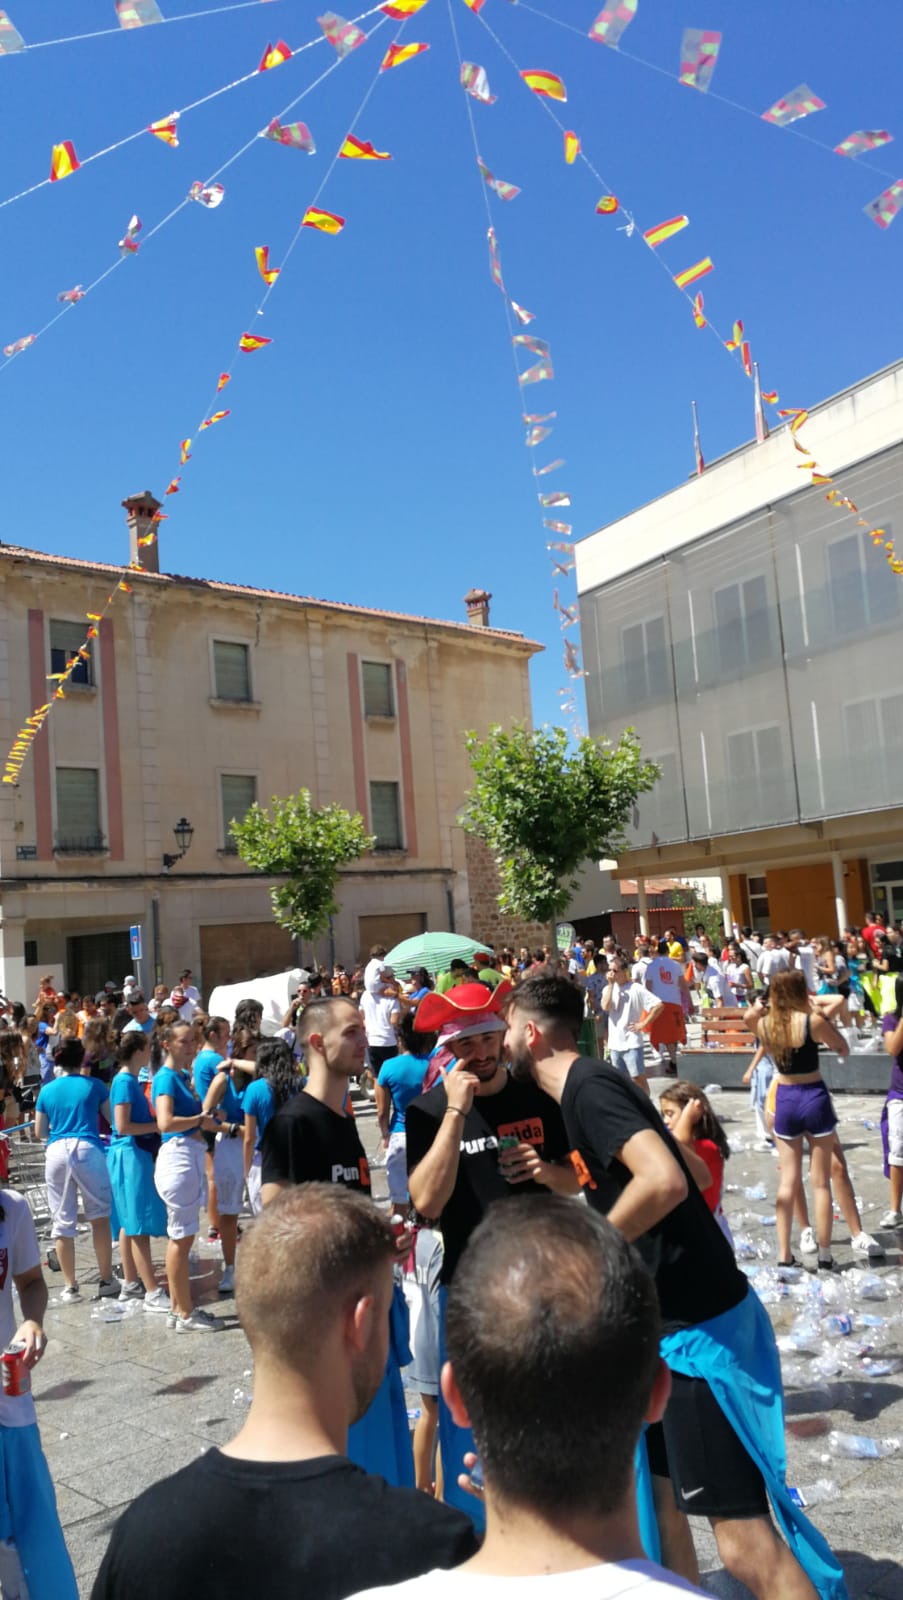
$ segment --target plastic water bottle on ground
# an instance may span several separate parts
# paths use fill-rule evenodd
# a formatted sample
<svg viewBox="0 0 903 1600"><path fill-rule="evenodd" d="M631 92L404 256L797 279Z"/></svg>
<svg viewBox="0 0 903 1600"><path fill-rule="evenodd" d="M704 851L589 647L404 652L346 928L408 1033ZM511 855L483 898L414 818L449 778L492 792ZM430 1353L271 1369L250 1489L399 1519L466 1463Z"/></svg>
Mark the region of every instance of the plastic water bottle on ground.
<svg viewBox="0 0 903 1600"><path fill-rule="evenodd" d="M789 1487L788 1491L795 1504L801 1509L805 1509L814 1505L834 1500L840 1497L840 1491L837 1486L832 1480L821 1478L811 1485L796 1487Z"/></svg>
<svg viewBox="0 0 903 1600"><path fill-rule="evenodd" d="M876 1439L869 1436L850 1434L834 1431L828 1435L828 1446L832 1455L844 1458L874 1460L893 1456L900 1453L903 1443L899 1437L891 1437Z"/></svg>
<svg viewBox="0 0 903 1600"><path fill-rule="evenodd" d="M822 1329L825 1335L830 1338L845 1337L852 1333L852 1319L848 1313L840 1312L827 1317L823 1320Z"/></svg>

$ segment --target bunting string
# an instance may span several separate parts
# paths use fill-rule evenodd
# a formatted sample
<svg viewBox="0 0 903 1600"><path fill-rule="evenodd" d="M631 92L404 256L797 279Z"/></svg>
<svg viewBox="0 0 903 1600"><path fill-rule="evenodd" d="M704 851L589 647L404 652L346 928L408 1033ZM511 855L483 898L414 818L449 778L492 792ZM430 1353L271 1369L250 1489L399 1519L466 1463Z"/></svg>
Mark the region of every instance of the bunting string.
<svg viewBox="0 0 903 1600"><path fill-rule="evenodd" d="M68 176L148 135L160 137L160 128L171 124L174 133L165 141L176 147L179 142L174 126L190 113L258 78L263 67L259 65L242 75L173 111L156 123L144 125L106 146L83 157L76 156L71 141L66 141L64 146L53 147L55 151L66 147L71 154L65 162L65 172L58 172L56 161L52 158L50 175L11 195L0 200L0 211L46 188ZM322 30L316 37L288 50L285 60L293 59L318 46L327 43L327 36ZM353 19L354 25L369 18L381 10L383 6L376 4ZM272 3L272 0L245 0L250 4Z"/></svg>
<svg viewBox="0 0 903 1600"><path fill-rule="evenodd" d="M753 108L708 87L703 91L708 99L726 106L759 122L765 122L832 155L845 155L858 154L853 150L845 150L842 145L833 145L791 122L774 121L764 112L758 112ZM679 85L687 83L680 73L626 49L619 42L610 46L612 52ZM558 16L546 12L522 0L518 0L519 8L591 42L597 37L591 28L588 32ZM897 173L872 161L858 157L854 164L892 178L899 177ZM883 131L876 148L892 141ZM872 147L865 144L861 146L863 153ZM820 102L818 109L825 109Z"/></svg>
<svg viewBox="0 0 903 1600"><path fill-rule="evenodd" d="M743 323L736 321L732 338L725 338L704 310L702 293L690 293L692 285L715 269L711 258L705 257L693 266L673 275L658 249L662 236L669 237L674 223L684 224L686 219L680 217L642 232L640 237L645 247L687 302L700 329L708 327L755 390L757 435L763 439L767 432L762 405L778 406L778 391L761 391L757 366L752 362L749 342L743 336ZM791 443L808 458L801 468L811 473L810 485L817 487L830 486L826 497L831 505L856 517L857 525L867 530L875 550L882 550L892 571L903 576L903 561L897 557L894 544L884 528L875 528L850 499L834 488L834 478L823 469L798 434L810 414L802 408L786 408L778 413L783 419L789 419ZM620 209L628 221L624 231L629 239L637 232L637 218L615 196L582 147L575 154L614 203L614 207L603 207L608 211ZM524 73L514 57L481 13L477 13L477 20L489 35L520 80L524 82ZM539 104L563 136L568 132L546 96L539 96ZM697 472L701 473L701 455L697 439Z"/></svg>
<svg viewBox="0 0 903 1600"><path fill-rule="evenodd" d="M149 24L120 21L117 25L82 33L63 36L47 40L24 41L12 48L3 48L3 37L0 31L0 54L20 54L67 44L118 35ZM273 3L273 0L233 0L230 4L168 16L160 14L155 4L154 9L157 13L152 19L155 24L171 24L214 17L234 12L258 8L261 3Z"/></svg>

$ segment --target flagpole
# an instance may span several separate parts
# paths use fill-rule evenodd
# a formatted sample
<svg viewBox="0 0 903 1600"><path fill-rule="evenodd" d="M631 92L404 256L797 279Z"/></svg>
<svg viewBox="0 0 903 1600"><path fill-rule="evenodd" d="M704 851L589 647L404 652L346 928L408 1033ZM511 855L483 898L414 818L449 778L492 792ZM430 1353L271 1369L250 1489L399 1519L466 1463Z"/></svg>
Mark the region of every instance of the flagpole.
<svg viewBox="0 0 903 1600"><path fill-rule="evenodd" d="M698 477L703 474L705 465L702 453L700 440L697 407L695 400L691 400L691 404L693 419L694 441L694 447L696 463L696 473Z"/></svg>
<svg viewBox="0 0 903 1600"><path fill-rule="evenodd" d="M756 438L759 443L765 442L768 437L768 426L764 411L760 380L759 363L754 361L754 401Z"/></svg>

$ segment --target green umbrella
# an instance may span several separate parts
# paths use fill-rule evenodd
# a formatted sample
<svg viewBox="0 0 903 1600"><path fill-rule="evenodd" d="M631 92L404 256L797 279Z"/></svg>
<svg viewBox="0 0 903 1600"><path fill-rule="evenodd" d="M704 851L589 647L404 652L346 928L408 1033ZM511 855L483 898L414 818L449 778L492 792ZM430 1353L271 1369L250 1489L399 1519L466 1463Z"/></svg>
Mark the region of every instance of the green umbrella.
<svg viewBox="0 0 903 1600"><path fill-rule="evenodd" d="M488 951L487 945L451 933L429 932L406 939L390 950L385 958L385 964L392 967L401 978L416 967L424 967L433 977L442 972L447 971L452 959L460 959L469 963L475 954Z"/></svg>

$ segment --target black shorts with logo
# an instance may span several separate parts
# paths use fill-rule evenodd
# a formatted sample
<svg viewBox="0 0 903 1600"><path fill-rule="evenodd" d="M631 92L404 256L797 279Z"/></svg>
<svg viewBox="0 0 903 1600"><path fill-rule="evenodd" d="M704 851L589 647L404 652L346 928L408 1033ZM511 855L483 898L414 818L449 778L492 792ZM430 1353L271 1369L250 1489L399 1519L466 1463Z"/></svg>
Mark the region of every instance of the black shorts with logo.
<svg viewBox="0 0 903 1600"><path fill-rule="evenodd" d="M739 1519L768 1515L769 1504L763 1476L722 1410L706 1381L672 1372L672 1393L662 1421L649 1427L645 1434L651 1472L656 1476L670 1478L678 1508L686 1514Z"/></svg>

